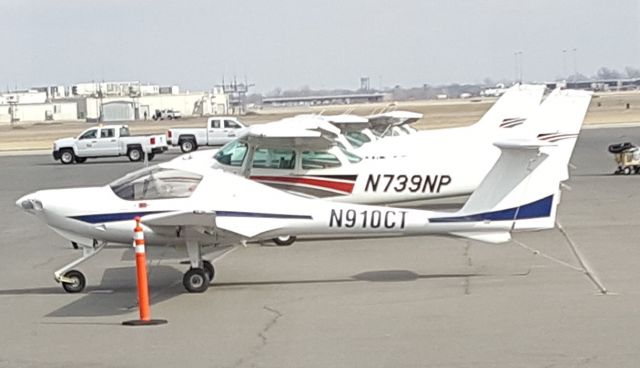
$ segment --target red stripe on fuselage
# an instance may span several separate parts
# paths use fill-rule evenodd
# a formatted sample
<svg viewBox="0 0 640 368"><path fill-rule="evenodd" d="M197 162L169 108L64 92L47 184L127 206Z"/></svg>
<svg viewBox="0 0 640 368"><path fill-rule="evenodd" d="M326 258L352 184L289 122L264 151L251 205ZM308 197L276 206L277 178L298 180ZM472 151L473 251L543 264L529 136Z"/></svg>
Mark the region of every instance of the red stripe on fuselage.
<svg viewBox="0 0 640 368"><path fill-rule="evenodd" d="M329 188L335 190L347 193L351 193L354 187L354 183L348 183L317 179L306 177L291 177L287 176L283 177L271 176L251 176L250 179L258 181L281 182L286 183L303 184L325 188Z"/></svg>

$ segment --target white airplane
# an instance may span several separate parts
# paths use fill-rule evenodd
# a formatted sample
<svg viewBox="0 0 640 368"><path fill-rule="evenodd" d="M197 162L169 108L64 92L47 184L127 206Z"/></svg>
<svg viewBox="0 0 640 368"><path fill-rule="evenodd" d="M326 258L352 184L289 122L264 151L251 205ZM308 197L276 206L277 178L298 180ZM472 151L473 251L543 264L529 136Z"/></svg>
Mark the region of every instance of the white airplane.
<svg viewBox="0 0 640 368"><path fill-rule="evenodd" d="M109 244L132 244L134 217L141 216L147 246L173 246L186 251L191 267L183 276L183 284L189 292L204 292L215 274L214 266L202 257L203 252L281 236L319 235L328 236L345 235L358 236L448 235L496 243L508 241L513 230L536 230L553 228L559 198L559 183L568 177L567 164L572 151L542 138L529 140L513 140L496 143L502 154L482 183L459 211L451 213L340 203L300 197L218 170L197 165L191 166L170 162L139 170L102 187L44 190L26 195L16 201L16 205L41 219L57 233L83 249L83 257L53 273L67 292L80 292L86 285L84 274L72 268L92 257ZM588 99L588 95L576 93L572 102Z"/></svg>
<svg viewBox="0 0 640 368"><path fill-rule="evenodd" d="M533 139L540 135L547 135L548 139L563 139L559 144L572 151L589 103L590 96L577 96L571 91L553 91L536 111L531 113L525 124L513 129L484 129L486 119L481 120L480 126L419 132L405 138L420 137L421 148L401 156L387 159L364 159L338 143L340 131L319 117L293 118L274 123L252 126L246 134L213 153L202 152L178 157L174 161L189 164L193 161L206 166L211 166L246 177L277 188L301 195L344 202L368 204L407 204L430 199L468 195L475 189L499 157L500 150L492 145L493 140L504 138L522 138ZM572 108L566 107L571 102Z"/></svg>

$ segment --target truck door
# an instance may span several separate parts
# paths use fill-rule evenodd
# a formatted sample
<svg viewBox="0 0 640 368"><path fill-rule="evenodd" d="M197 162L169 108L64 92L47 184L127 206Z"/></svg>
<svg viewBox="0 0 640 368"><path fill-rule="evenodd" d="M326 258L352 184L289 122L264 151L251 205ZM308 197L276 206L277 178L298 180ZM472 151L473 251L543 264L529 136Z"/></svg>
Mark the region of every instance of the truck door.
<svg viewBox="0 0 640 368"><path fill-rule="evenodd" d="M101 156L117 156L119 152L118 141L115 135L115 128L102 128L99 133L100 135L95 145L97 153Z"/></svg>
<svg viewBox="0 0 640 368"><path fill-rule="evenodd" d="M207 145L219 145L227 142L223 139L224 135L222 127L222 119L211 119L208 126L207 133Z"/></svg>
<svg viewBox="0 0 640 368"><path fill-rule="evenodd" d="M225 137L229 140L231 140L237 137L238 136L238 132L242 127L236 122L232 120L224 120L224 128L223 132L225 133Z"/></svg>
<svg viewBox="0 0 640 368"><path fill-rule="evenodd" d="M95 146L97 142L98 133L98 129L94 128L86 131L79 136L76 143L78 151L77 154L81 157L90 157L96 155L97 150L96 150Z"/></svg>

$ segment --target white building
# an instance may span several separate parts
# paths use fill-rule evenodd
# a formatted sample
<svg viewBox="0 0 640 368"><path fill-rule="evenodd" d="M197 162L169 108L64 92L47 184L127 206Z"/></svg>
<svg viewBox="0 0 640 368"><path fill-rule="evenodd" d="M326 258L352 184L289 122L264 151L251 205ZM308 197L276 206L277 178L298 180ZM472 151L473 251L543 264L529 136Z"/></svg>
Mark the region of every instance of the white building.
<svg viewBox="0 0 640 368"><path fill-rule="evenodd" d="M217 88L212 92L181 93L178 86L161 87L157 85L143 84L135 82L115 82L81 83L73 85L70 89L71 95L66 97L64 86L41 87L25 91L17 91L0 94L0 123L21 121L31 122L61 120L70 121L79 120L90 121L125 121L151 119L156 110L170 109L180 111L184 117L195 116L220 115L229 113L229 96Z"/></svg>
<svg viewBox="0 0 640 368"><path fill-rule="evenodd" d="M70 90L71 92L70 96L103 96L127 96L136 95L159 94L161 89L160 85L144 84L138 81L105 82L94 82L80 83L72 85ZM172 86L177 89L177 86Z"/></svg>
<svg viewBox="0 0 640 368"><path fill-rule="evenodd" d="M11 104L26 104L43 103L47 101L47 96L46 92L38 91L34 89L22 91L14 91L10 92L0 93L0 105Z"/></svg>
<svg viewBox="0 0 640 368"><path fill-rule="evenodd" d="M144 95L137 97L124 96L88 97L77 99L78 105L78 118L87 121L119 121L151 119L156 110L170 109L180 111L183 117L227 114L228 110L228 97L224 95L218 95L205 92L195 93Z"/></svg>
<svg viewBox="0 0 640 368"><path fill-rule="evenodd" d="M0 104L0 122L4 123L17 122L60 121L69 121L78 120L77 102L73 101L58 101L56 102L13 104Z"/></svg>

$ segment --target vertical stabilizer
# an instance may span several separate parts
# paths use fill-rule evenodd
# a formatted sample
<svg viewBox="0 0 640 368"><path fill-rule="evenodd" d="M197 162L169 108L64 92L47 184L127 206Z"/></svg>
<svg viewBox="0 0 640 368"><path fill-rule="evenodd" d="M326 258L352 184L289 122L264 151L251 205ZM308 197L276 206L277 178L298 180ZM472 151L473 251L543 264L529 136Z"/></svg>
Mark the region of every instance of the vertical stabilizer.
<svg viewBox="0 0 640 368"><path fill-rule="evenodd" d="M494 144L501 149L501 156L493 167L459 212L452 216L435 219L435 222L476 222L489 223L497 221L512 222L512 229L542 229L554 227L557 205L560 199L559 184L568 178L567 166L570 158L591 97L589 92L565 90L552 93L531 118L535 123L546 124L555 128L554 138L549 139L550 135L543 135L533 139L505 140Z"/></svg>
<svg viewBox="0 0 640 368"><path fill-rule="evenodd" d="M539 105L546 87L543 85L526 85L516 84L508 89L486 113L481 118L473 127L485 129L490 128L512 128L523 124L525 120Z"/></svg>

